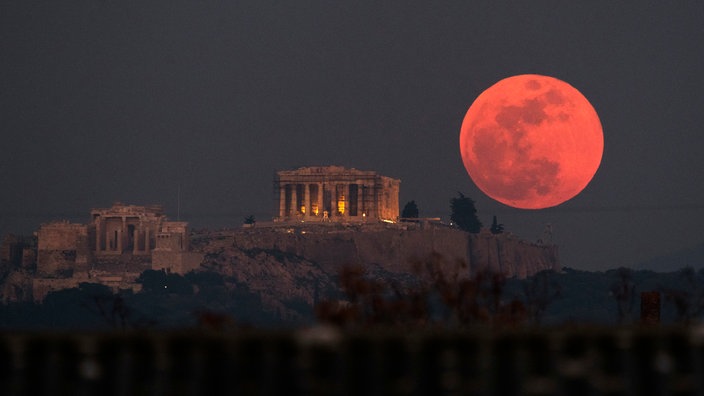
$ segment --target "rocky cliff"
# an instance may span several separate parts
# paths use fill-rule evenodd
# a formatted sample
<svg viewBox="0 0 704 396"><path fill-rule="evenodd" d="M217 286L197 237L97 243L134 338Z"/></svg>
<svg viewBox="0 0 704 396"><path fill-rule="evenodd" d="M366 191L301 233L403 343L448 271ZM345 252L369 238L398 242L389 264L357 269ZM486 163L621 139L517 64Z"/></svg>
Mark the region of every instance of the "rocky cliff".
<svg viewBox="0 0 704 396"><path fill-rule="evenodd" d="M450 262L460 261L466 263L471 271L486 269L513 277L524 278L543 270L560 268L557 247L527 242L510 233L495 234L485 231L478 234L470 234L457 229L440 226L421 226L417 224L382 224L362 226L316 226L272 227L237 230L233 232L233 246L246 250L257 249L282 252L303 258L318 265L327 273L336 274L343 265L379 266L390 272L409 272L409 262L427 257L433 253L438 253Z"/></svg>
<svg viewBox="0 0 704 396"><path fill-rule="evenodd" d="M314 225L288 225L258 227L204 234L194 238L196 249L205 254L201 269L215 271L232 278L260 296L264 305L283 318L296 319L302 306L313 307L319 298L325 298L338 291L338 276L343 266L358 266L363 268L369 277L389 281L413 278L418 274L412 263L439 255L449 270L456 271L458 262L466 269L463 276L469 276L472 272L485 269L502 273L509 277L523 278L544 270L559 268L556 246L530 243L509 233L493 234L486 232L471 234L452 228L441 226L410 224L343 225L338 224Z"/></svg>

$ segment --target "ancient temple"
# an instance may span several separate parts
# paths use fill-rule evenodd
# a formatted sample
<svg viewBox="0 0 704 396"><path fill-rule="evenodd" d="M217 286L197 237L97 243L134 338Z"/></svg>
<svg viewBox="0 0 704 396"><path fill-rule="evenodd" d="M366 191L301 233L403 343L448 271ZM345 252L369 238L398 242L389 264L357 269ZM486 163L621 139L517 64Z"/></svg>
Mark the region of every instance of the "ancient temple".
<svg viewBox="0 0 704 396"><path fill-rule="evenodd" d="M148 255L155 246L156 234L160 232L163 224L167 220L160 205L144 206L128 205L117 203L111 207L103 209L94 209L90 212L95 230L95 240L94 251L97 255L130 253L137 255Z"/></svg>
<svg viewBox="0 0 704 396"><path fill-rule="evenodd" d="M354 222L373 221L397 221L399 216L399 192L400 180L380 175L373 171L365 171L337 166L324 166L320 167L304 167L294 170L278 171L274 182L278 193L278 214L277 221L350 221Z"/></svg>
<svg viewBox="0 0 704 396"><path fill-rule="evenodd" d="M117 287L125 282L130 283L146 269L165 270L177 273L185 273L198 267L202 259L202 254L190 250L188 222L168 221L161 206L157 205L140 206L116 203L111 207L91 210L91 223L81 224L59 221L43 224L37 232L37 251L36 270L37 276L34 280L35 298L40 298L52 289L70 287L88 279L105 283L105 279L116 282ZM64 279L58 286L54 284L56 279Z"/></svg>

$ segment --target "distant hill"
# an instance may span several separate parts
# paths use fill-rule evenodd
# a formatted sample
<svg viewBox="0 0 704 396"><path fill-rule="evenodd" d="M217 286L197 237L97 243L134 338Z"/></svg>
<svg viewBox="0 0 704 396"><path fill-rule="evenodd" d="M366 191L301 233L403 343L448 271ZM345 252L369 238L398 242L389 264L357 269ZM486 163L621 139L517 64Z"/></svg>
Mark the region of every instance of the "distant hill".
<svg viewBox="0 0 704 396"><path fill-rule="evenodd" d="M704 242L691 247L676 251L670 254L654 258L640 263L635 266L635 269L648 270L658 272L669 272L678 270L687 267L691 267L695 269L704 268Z"/></svg>

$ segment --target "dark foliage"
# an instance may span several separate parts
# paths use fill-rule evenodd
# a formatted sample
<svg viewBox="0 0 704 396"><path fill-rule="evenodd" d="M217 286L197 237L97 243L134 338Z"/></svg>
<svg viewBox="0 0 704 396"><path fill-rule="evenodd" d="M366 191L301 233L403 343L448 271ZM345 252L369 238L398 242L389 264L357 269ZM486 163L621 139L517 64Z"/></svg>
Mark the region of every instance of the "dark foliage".
<svg viewBox="0 0 704 396"><path fill-rule="evenodd" d="M676 315L676 321L685 324L689 324L704 313L704 278L701 270L698 274L692 267L685 267L678 272L680 287L676 288L664 288L663 292L666 301L670 303L674 306Z"/></svg>
<svg viewBox="0 0 704 396"><path fill-rule="evenodd" d="M546 270L540 272L525 280L523 288L528 316L531 322L535 325L540 325L546 310L555 300L561 297L562 289L556 278L556 273L550 270Z"/></svg>
<svg viewBox="0 0 704 396"><path fill-rule="evenodd" d="M460 262L450 263L438 254L432 254L425 259L416 261L412 263L417 275L414 282L403 284L370 278L361 267L344 267L340 273L340 286L347 299L335 301L324 301L315 306L316 316L320 321L337 325L344 328L354 328L378 326L397 326L417 328L430 327L443 327L450 328L481 324L499 326L514 325L524 322L526 318L526 310L524 305L515 298L505 302L503 298L504 276L487 271L480 271L470 277L465 263Z"/></svg>
<svg viewBox="0 0 704 396"><path fill-rule="evenodd" d="M697 324L704 314L704 272L688 268L667 273L618 269L601 272L582 271L566 268L559 272L545 271L524 279L506 278L498 274L482 271L471 274L463 263L449 261L435 254L410 263L415 270L407 274L390 273L379 267L345 267L339 274L340 291L321 290L315 297L316 304L312 307L308 301L293 299L279 303L290 312L296 312L302 320L267 310L258 293L236 279L211 271L190 272L182 276L161 271L147 271L140 277L143 288L140 292L122 291L115 293L105 285L82 283L77 287L49 293L42 303L21 302L0 304L0 330L112 329L177 328L204 328L224 331L246 327L289 327L310 324L317 318L321 322L335 323L348 329L372 326L400 326L404 328L458 328L477 325L504 326L525 325L558 326L567 324L592 325L637 323L638 295L644 291L656 291L663 295L660 324Z"/></svg>
<svg viewBox="0 0 704 396"><path fill-rule="evenodd" d="M450 200L451 210L451 220L456 226L465 231L472 233L479 233L481 229L482 225L476 214L477 212L474 201L470 198L465 196L460 192L458 192L458 197L453 198Z"/></svg>
<svg viewBox="0 0 704 396"><path fill-rule="evenodd" d="M135 282L142 284L144 291L152 293L177 294L192 294L193 290L191 284L183 277L177 274L169 273L163 270L145 270L138 278Z"/></svg>
<svg viewBox="0 0 704 396"><path fill-rule="evenodd" d="M622 267L616 270L617 280L612 285L610 289L610 294L616 301L617 305L618 319L619 323L625 323L627 319L631 316L636 300L636 288L633 279L633 272L631 269Z"/></svg>
<svg viewBox="0 0 704 396"><path fill-rule="evenodd" d="M412 200L405 204L401 214L401 218L418 218L419 216L419 210L417 205L414 200Z"/></svg>

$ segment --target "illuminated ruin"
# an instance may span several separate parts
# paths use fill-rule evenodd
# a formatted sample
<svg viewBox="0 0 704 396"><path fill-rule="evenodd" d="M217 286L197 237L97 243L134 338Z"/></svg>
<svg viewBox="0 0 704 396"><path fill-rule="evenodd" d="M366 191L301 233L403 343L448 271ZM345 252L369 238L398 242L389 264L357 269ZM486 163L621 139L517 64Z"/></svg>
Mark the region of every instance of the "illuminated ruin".
<svg viewBox="0 0 704 396"><path fill-rule="evenodd" d="M155 246L156 235L167 220L160 205L144 206L126 205L118 203L109 208L103 209L92 209L91 214L95 235L94 253L98 255L106 255L130 253L136 255L149 255Z"/></svg>
<svg viewBox="0 0 704 396"><path fill-rule="evenodd" d="M399 192L400 180L380 175L373 171L362 171L352 168L346 168L339 166L325 166L323 167L303 167L298 169L276 172L275 187L278 192L278 214L277 221L344 221L358 222L378 220L396 222L399 216Z"/></svg>
<svg viewBox="0 0 704 396"><path fill-rule="evenodd" d="M160 205L141 206L116 203L109 208L91 210L91 223L79 224L60 221L43 224L37 232L37 247L36 276L33 281L33 292L35 300L41 300L49 291L75 287L81 282L95 282L105 284L116 289L134 289L139 286L134 283L139 274L148 269L161 270L182 274L199 267L203 254L191 251L188 222L168 221Z"/></svg>

